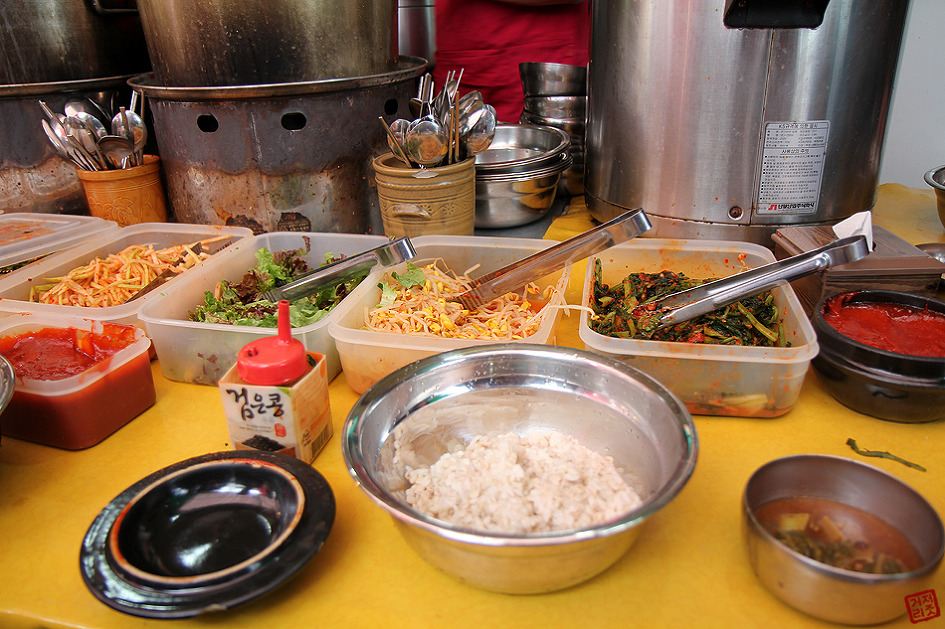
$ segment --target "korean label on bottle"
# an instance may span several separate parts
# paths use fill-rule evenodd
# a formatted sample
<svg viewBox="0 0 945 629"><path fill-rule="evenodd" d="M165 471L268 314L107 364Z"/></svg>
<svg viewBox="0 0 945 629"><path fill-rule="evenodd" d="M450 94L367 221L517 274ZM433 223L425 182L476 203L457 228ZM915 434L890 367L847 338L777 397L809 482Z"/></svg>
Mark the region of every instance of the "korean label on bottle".
<svg viewBox="0 0 945 629"><path fill-rule="evenodd" d="M829 130L829 121L811 121L768 122L765 126L763 152L756 213L763 215L774 215L778 214L797 215L812 214L817 211L822 181Z"/></svg>

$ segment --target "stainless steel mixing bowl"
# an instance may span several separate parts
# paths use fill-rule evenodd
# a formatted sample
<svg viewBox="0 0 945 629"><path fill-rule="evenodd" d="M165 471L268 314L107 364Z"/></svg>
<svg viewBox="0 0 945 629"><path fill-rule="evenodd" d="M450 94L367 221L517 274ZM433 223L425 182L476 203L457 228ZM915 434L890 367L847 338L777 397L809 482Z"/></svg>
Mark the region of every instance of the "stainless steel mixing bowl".
<svg viewBox="0 0 945 629"><path fill-rule="evenodd" d="M475 227L488 229L513 227L527 224L540 219L548 213L554 202L562 175L570 170L574 158L565 152L556 163L547 167L522 173L512 173L496 175L476 174L475 211Z"/></svg>
<svg viewBox="0 0 945 629"><path fill-rule="evenodd" d="M383 378L363 394L350 411L342 433L342 452L350 473L371 500L391 515L407 542L429 563L464 582L488 590L517 594L549 592L578 584L606 570L630 548L648 517L671 502L689 480L696 462L697 438L692 418L678 399L656 380L617 361L580 350L546 346L502 344L450 351L417 361ZM610 457L643 499L643 505L615 520L589 528L537 534L496 534L458 527L416 511L405 502L405 465L416 467L433 464L442 454L469 442L474 436L552 430L571 435L588 448Z"/></svg>
<svg viewBox="0 0 945 629"><path fill-rule="evenodd" d="M569 153L570 139L566 132L549 126L522 124L501 124L496 126L495 135L488 149L476 155L476 175L501 175L513 173L524 173L554 165L561 159L562 154Z"/></svg>
<svg viewBox="0 0 945 629"><path fill-rule="evenodd" d="M587 68L583 66L557 63L537 62L524 62L519 64L519 72L525 96L566 95L587 95Z"/></svg>
<svg viewBox="0 0 945 629"><path fill-rule="evenodd" d="M910 487L891 475L867 464L835 456L805 454L784 457L765 464L752 475L745 488L742 507L745 539L750 563L760 581L772 594L798 610L827 621L852 625L869 625L890 621L906 613L905 597L928 589L932 576L942 559L945 537L941 520L930 504ZM889 575L861 573L839 569L809 558L788 548L763 527L755 515L758 508L772 500L799 496L827 499L858 508L877 517L901 532L916 548L923 562L921 567L910 572Z"/></svg>
<svg viewBox="0 0 945 629"><path fill-rule="evenodd" d="M940 166L930 170L925 174L924 179L934 190L936 198L937 211L942 225L945 226L945 166Z"/></svg>

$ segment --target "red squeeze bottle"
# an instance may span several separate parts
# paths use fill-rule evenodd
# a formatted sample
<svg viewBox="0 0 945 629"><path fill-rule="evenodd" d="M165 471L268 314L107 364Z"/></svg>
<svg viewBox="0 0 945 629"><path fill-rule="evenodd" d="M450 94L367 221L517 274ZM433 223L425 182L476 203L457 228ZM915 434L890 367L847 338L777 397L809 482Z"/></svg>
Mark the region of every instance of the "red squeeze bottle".
<svg viewBox="0 0 945 629"><path fill-rule="evenodd" d="M283 385L295 380L304 375L309 369L308 357L303 343L291 337L291 326L289 318L289 301L281 300L278 304L278 334L274 337L267 337L248 343L238 352L237 365L238 374L243 381L250 384L269 386Z"/></svg>

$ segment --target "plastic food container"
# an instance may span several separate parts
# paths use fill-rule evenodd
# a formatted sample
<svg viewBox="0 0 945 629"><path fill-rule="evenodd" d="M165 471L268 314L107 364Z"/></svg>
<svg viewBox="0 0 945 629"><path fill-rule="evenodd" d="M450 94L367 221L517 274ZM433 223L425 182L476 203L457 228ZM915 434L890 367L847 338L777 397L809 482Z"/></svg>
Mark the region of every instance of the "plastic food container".
<svg viewBox="0 0 945 629"><path fill-rule="evenodd" d="M139 316L153 342L163 374L170 380L192 383L216 385L236 360L239 350L249 342L275 334L275 328L267 328L196 322L190 321L190 313L205 302L205 292L212 290L221 279L237 283L257 262L255 252L264 247L273 252L301 248L306 237L310 242L310 252L305 258L312 268L325 264L325 254L354 255L379 246L389 241L385 236L327 233L273 232L259 235L237 243L218 257L191 271L174 283L156 291L157 295L140 309ZM333 316L334 311L313 324L292 329L293 337L303 342L307 351L325 354L329 381L341 370L337 351L328 332L328 323Z"/></svg>
<svg viewBox="0 0 945 629"><path fill-rule="evenodd" d="M154 404L156 397L148 353L150 342L143 330L135 327L131 344L79 374L59 380L39 380L16 377L14 393L0 420L3 435L71 450L83 449L98 443ZM26 314L0 318L0 337L12 337L46 328L90 330L93 334L109 333L106 328L112 324L87 319Z"/></svg>
<svg viewBox="0 0 945 629"><path fill-rule="evenodd" d="M27 263L35 259L70 247L89 239L118 229L117 223L90 216L79 216L39 213L5 213L0 216L0 273L6 269Z"/></svg>
<svg viewBox="0 0 945 629"><path fill-rule="evenodd" d="M753 417L775 417L787 413L797 400L807 370L818 349L816 335L793 289L788 285L774 290L775 301L783 317L783 332L790 346L774 348L694 344L647 340L619 339L598 334L589 328L589 312L582 311L579 326L579 335L586 349L619 358L658 379L679 397L693 414ZM752 268L773 262L775 257L768 249L751 243L727 241L693 241L669 239L644 238L617 245L588 259L581 304L587 305L591 302L595 260L601 260L603 282L612 285L621 281L630 273L669 270L699 279L729 276L744 268L738 254L745 254L744 263Z"/></svg>
<svg viewBox="0 0 945 629"><path fill-rule="evenodd" d="M381 292L377 285L384 273L376 271L337 307L328 329L335 342L347 383L356 393L363 393L376 381L403 366L430 355L464 347L489 344L493 341L466 340L370 331L363 328L365 313L379 303ZM482 265L468 275L476 278L556 244L551 240L462 236L431 236L411 238L417 253L414 263L418 266L440 258L451 271L461 274L477 264ZM552 316L546 316L535 334L516 343L554 344L556 328L561 315L559 308ZM551 285L560 285L562 293L567 285L571 270L569 266L536 282L542 290ZM404 272L408 263L403 263L388 270Z"/></svg>
<svg viewBox="0 0 945 629"><path fill-rule="evenodd" d="M103 258L133 245L152 245L157 248L193 243L199 240L221 236L227 237L204 246L204 251L211 254L253 234L249 229L218 226L164 223L142 223L107 232L87 240L78 245L50 256L0 278L0 313L28 313L78 317L90 317L97 320L130 325L138 325L137 311L155 296L158 291L145 294L132 302L110 307L96 308L48 304L29 301L31 286L49 283L46 278L60 277L98 257ZM171 286L196 269L192 269L169 280L165 286Z"/></svg>

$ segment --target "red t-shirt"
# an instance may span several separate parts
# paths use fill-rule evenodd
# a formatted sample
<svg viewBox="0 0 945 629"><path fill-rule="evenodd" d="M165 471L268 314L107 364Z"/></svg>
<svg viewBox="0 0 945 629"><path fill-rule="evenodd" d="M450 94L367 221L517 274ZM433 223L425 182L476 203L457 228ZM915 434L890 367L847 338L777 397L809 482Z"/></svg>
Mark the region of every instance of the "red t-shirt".
<svg viewBox="0 0 945 629"><path fill-rule="evenodd" d="M495 107L500 121L518 124L523 108L523 94L518 66L522 62L550 62L587 66L589 56L590 2L562 5L522 6L491 0L436 0L436 49L433 73L436 92L442 87L448 71L464 69L459 93L475 90L482 92L485 102Z"/></svg>

